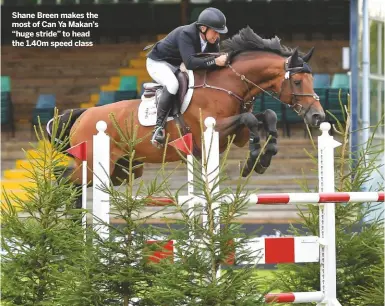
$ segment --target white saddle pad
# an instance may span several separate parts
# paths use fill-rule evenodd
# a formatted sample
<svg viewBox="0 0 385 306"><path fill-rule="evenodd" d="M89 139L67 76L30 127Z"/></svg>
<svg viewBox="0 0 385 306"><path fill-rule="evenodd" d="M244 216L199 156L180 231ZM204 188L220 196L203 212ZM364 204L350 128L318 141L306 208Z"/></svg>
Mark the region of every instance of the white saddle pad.
<svg viewBox="0 0 385 306"><path fill-rule="evenodd" d="M155 102L155 97L147 98L142 95L140 104L138 110L138 115L139 123L144 126L153 126L156 124L156 120L157 108ZM189 88L184 98L183 102L181 106L181 113L183 114L187 109L190 103L193 93L194 89ZM192 87L194 84L194 75L192 70L188 70L189 82L188 87ZM173 117L167 117L167 121L173 120Z"/></svg>

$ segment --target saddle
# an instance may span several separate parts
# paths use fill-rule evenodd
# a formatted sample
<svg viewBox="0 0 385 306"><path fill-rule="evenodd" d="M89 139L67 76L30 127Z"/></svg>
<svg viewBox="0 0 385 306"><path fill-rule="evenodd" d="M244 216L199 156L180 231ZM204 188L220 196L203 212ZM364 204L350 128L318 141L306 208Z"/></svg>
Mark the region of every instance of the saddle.
<svg viewBox="0 0 385 306"><path fill-rule="evenodd" d="M167 118L167 121L175 120L181 129L182 133L187 133L189 129L184 122L182 114L186 111L191 101L194 89L194 74L192 70L187 70L182 64L181 67L175 71L175 74L179 83L179 88L176 97L177 97L173 102L172 108ZM156 122L158 101L163 91L163 85L153 82L143 84L144 91L141 97L141 102L138 109L138 115L139 123L144 126L154 126Z"/></svg>
<svg viewBox="0 0 385 306"><path fill-rule="evenodd" d="M184 100L186 94L188 89L189 81L189 77L187 73L179 69L175 72L179 85L179 87L177 95L178 99L173 103L173 108L170 114L174 116L176 113L180 112L181 105ZM163 87L163 85L156 83L143 83L144 92L142 97L148 99L156 96L156 105L158 104L158 100L161 94Z"/></svg>

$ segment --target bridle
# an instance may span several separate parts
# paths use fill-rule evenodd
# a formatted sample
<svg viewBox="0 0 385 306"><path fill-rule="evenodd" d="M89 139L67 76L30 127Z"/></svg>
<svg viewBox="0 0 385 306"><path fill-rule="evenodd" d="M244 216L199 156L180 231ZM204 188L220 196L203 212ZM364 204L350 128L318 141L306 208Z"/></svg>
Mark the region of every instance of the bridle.
<svg viewBox="0 0 385 306"><path fill-rule="evenodd" d="M291 57L288 57L285 62L284 66L285 72L285 76L282 82L281 87L279 93L275 92L272 94L250 80L244 75L239 73L234 69L230 63L227 63L227 67L231 69L246 85L248 90L248 94L246 96L250 93L250 89L249 84L259 89L273 98L282 103L293 109L300 117L305 117L308 112L312 106L315 102L320 100L318 95L315 93L295 93L291 76L297 73L311 73L311 70L305 61L302 67L289 68L289 64ZM247 101L235 93L229 90L219 87L207 84L207 71L205 71L203 84L188 87L190 88L209 88L217 90L223 91L234 97L241 102L241 110L245 112L249 111L254 102L255 96L251 97L250 101ZM289 81L290 86L292 93L292 99L290 104L285 103L280 99L281 97L285 81ZM302 112L304 107L301 103L298 102L297 97L302 97L305 96L314 97L314 100L304 112Z"/></svg>
<svg viewBox="0 0 385 306"><path fill-rule="evenodd" d="M279 93L273 92L273 95L241 74L236 71L230 64L227 65L241 80L245 82L248 88L248 92L250 92L249 84L250 84L259 89L273 98L282 103L293 109L300 117L305 117L308 112L312 106L315 102L320 100L319 96L315 93L296 93L293 87L291 76L297 73L312 73L310 68L305 61L302 67L289 68L290 57L286 59L284 66L285 72L285 76L281 83L281 87ZM292 99L290 104L284 103L281 99L281 97L284 86L285 81L289 81L291 91ZM305 111L301 114L304 107L301 103L298 102L297 97L303 97L308 96L314 98L314 100ZM251 98L254 100L255 96Z"/></svg>
<svg viewBox="0 0 385 306"><path fill-rule="evenodd" d="M280 99L281 96L284 83L285 80L289 80L292 98L291 104L286 104L291 108L292 108L299 116L303 108L303 105L298 102L297 97L305 96L309 96L313 98L314 98L314 100L306 110L303 115L304 116L306 115L309 110L316 101L320 101L320 99L318 95L314 92L315 93L295 93L293 87L293 83L291 80L291 76L297 73L312 73L311 69L310 68L305 61L302 67L289 68L289 61L290 57L286 59L285 64L285 77L283 81L282 80L281 88L279 94L278 99L283 103Z"/></svg>

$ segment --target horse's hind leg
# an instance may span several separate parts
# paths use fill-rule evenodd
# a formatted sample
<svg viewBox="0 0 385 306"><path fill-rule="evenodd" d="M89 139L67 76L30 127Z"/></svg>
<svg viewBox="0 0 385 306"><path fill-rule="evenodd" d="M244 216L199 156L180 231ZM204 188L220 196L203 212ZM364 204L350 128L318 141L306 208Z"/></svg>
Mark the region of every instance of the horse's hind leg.
<svg viewBox="0 0 385 306"><path fill-rule="evenodd" d="M111 175L111 179L112 183L114 186L118 186L122 184L123 180L130 180L129 175L130 161L129 156L123 156L116 162L114 170ZM143 174L143 162L136 161L132 161L132 172L134 175L134 179L141 177Z"/></svg>

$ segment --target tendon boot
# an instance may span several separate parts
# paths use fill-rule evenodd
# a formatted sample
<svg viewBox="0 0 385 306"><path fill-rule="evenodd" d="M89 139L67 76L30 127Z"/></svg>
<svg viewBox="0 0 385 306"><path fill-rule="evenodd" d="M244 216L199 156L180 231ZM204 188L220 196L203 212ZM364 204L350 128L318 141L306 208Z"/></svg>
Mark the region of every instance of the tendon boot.
<svg viewBox="0 0 385 306"><path fill-rule="evenodd" d="M164 87L161 95L158 102L157 111L157 119L152 138L151 142L155 147L160 148L164 146L166 137L165 132L165 125L167 121L167 118L171 110L175 96L175 95L169 93L166 87Z"/></svg>
<svg viewBox="0 0 385 306"><path fill-rule="evenodd" d="M250 131L249 148L250 154L243 168L240 162L241 169L241 173L242 177L247 177L252 171L256 169L255 164L260 154L261 147L260 142L260 137L257 135L255 135L251 132ZM260 160L257 164L257 167L260 162Z"/></svg>

